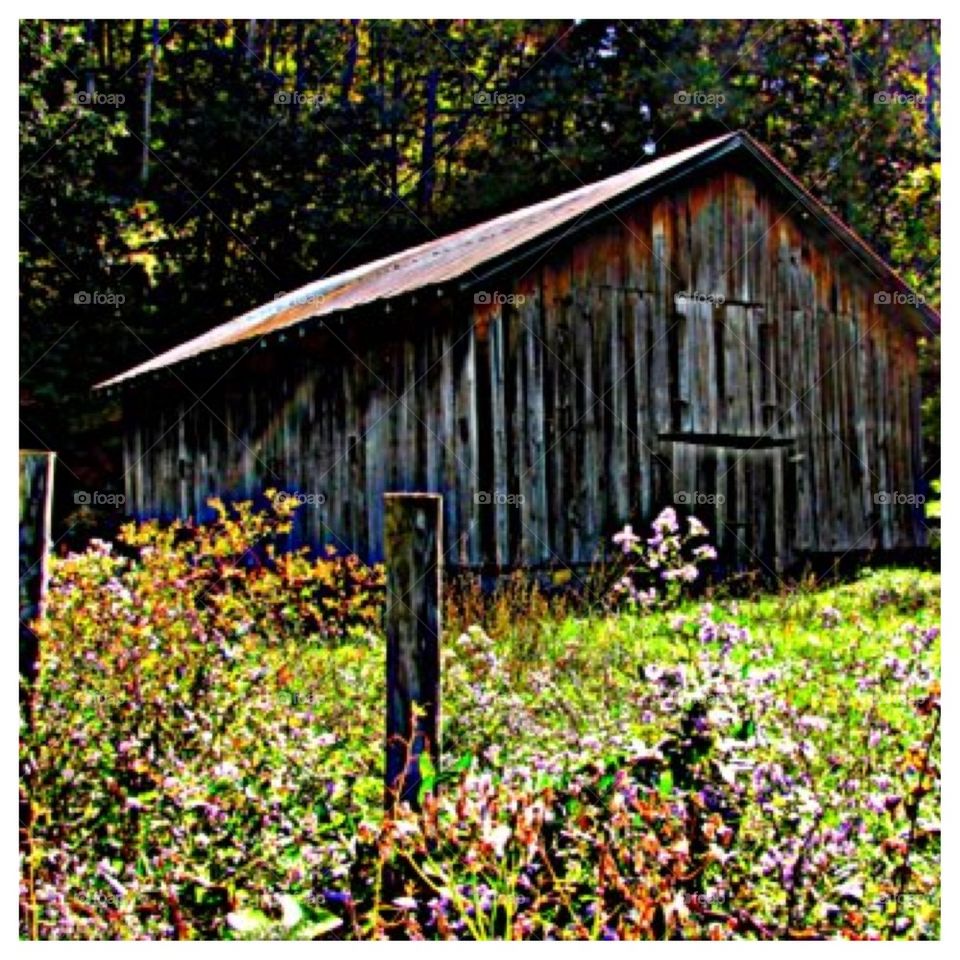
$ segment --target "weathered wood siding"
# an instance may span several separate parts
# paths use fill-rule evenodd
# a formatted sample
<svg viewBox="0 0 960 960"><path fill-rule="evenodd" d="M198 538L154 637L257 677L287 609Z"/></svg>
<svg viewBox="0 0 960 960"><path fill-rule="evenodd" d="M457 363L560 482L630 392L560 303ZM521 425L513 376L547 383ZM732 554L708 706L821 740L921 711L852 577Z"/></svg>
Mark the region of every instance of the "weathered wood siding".
<svg viewBox="0 0 960 960"><path fill-rule="evenodd" d="M559 565L591 562L602 542L626 520L645 521L668 503L693 511L713 527L719 545L744 561L779 567L802 553L911 547L923 538L918 508L901 500L921 492L917 349L904 307L876 302L884 281L762 183L728 169L621 210L575 242L561 242L536 261L460 295L447 290L349 316L318 331L292 330L285 344L245 347L244 357L176 373L151 397L131 400L126 441L128 502L138 516L203 516L207 496L251 497L270 486L306 496L296 535L303 540L382 558L382 494L388 490L444 493L445 561L454 565Z"/></svg>

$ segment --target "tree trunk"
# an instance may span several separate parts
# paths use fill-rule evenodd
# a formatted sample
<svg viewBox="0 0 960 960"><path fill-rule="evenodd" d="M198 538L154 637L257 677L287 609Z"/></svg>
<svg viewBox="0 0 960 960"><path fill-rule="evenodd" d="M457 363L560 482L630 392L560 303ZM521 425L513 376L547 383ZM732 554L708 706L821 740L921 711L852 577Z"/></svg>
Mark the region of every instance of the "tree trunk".
<svg viewBox="0 0 960 960"><path fill-rule="evenodd" d="M355 76L358 51L358 39L357 20L351 20L344 68L341 79L341 91L340 98L341 108L348 107Z"/></svg>
<svg viewBox="0 0 960 960"><path fill-rule="evenodd" d="M96 82L95 71L92 66L93 62L93 51L95 32L95 20L87 20L85 23L85 37L86 49L84 55L86 65L85 78L85 85L87 96L92 96L96 89Z"/></svg>
<svg viewBox="0 0 960 960"><path fill-rule="evenodd" d="M398 197L400 159L399 150L399 106L402 100L402 63L398 56L394 64L393 77L393 87L391 101L390 161L391 167L391 193L394 198Z"/></svg>
<svg viewBox="0 0 960 960"><path fill-rule="evenodd" d="M304 81L304 69L303 65L304 47L304 36L305 26L303 21L298 21L297 25L295 43L295 93L298 95L294 98L293 109L293 122L295 127L299 118L299 94L302 93Z"/></svg>
<svg viewBox="0 0 960 960"><path fill-rule="evenodd" d="M422 215L428 213L431 205L435 180L434 166L435 162L434 128L436 116L437 89L439 76L438 70L434 68L427 73L425 91L425 112L422 142L420 179L419 186L419 209Z"/></svg>
<svg viewBox="0 0 960 960"><path fill-rule="evenodd" d="M149 151L150 147L153 91L155 60L159 43L159 21L154 18L152 30L152 44L150 56L147 64L144 89L144 111L143 144L141 175L141 184L146 185L149 178Z"/></svg>

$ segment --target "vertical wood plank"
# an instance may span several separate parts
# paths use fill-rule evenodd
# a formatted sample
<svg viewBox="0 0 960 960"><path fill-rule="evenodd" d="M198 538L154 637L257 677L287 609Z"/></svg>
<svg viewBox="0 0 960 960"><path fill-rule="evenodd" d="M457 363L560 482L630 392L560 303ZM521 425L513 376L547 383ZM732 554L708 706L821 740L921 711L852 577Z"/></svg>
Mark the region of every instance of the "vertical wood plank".
<svg viewBox="0 0 960 960"><path fill-rule="evenodd" d="M632 338L627 338L625 297L622 291L612 291L609 333L609 348L611 384L611 393L607 401L612 408L612 434L609 440L611 446L609 488L611 529L617 529L630 519L631 464L629 459L631 435L629 407L628 403L629 387L626 364L629 359Z"/></svg>
<svg viewBox="0 0 960 960"><path fill-rule="evenodd" d="M543 314L539 294L527 295L524 307L526 360L526 414L527 422L525 459L522 482L514 494L524 497L525 521L530 526L530 559L537 563L547 563L550 558L548 523L549 508L546 481L546 450L544 441L544 348Z"/></svg>
<svg viewBox="0 0 960 960"><path fill-rule="evenodd" d="M583 457L578 469L578 491L580 527L578 531L580 550L577 562L589 562L592 558L593 541L597 534L599 523L599 471L595 468L602 449L602 415L594 379L595 370L593 328L596 315L596 303L589 289L580 288L582 315L579 323L577 348L578 372L581 383L578 388L583 390L584 414L578 429L583 431Z"/></svg>
<svg viewBox="0 0 960 960"><path fill-rule="evenodd" d="M507 413L505 405L504 312L498 307L491 315L489 327L493 431L493 491L480 491L492 496L494 491L505 490L507 486L508 456ZM509 516L505 504L489 503L486 508L494 511L495 535L495 559L498 568L505 568L511 562Z"/></svg>
<svg viewBox="0 0 960 960"><path fill-rule="evenodd" d="M475 365L476 361L475 332L472 323L465 338L466 350L457 395L458 432L457 439L457 471L460 478L456 489L466 491L477 484L479 477ZM480 505L473 496L464 495L457 498L460 502L459 525L460 550L459 554L461 565L478 564L480 560L479 513Z"/></svg>
<svg viewBox="0 0 960 960"><path fill-rule="evenodd" d="M635 399L633 403L636 444L636 453L631 462L636 470L636 494L630 506L639 510L641 517L646 518L652 515L652 492L653 448L656 443L652 414L651 393L652 338L650 318L653 297L641 294L631 298L634 320L634 353L631 374Z"/></svg>

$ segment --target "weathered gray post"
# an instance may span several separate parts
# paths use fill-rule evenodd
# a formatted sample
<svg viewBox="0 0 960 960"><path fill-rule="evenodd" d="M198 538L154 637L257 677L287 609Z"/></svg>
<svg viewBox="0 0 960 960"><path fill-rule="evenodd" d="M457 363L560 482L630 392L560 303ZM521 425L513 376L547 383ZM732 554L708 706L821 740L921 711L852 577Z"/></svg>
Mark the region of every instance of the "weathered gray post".
<svg viewBox="0 0 960 960"><path fill-rule="evenodd" d="M406 800L416 807L421 783L420 758L425 751L439 771L440 655L442 567L442 497L438 494L416 493L389 493L385 495L386 634L387 646L386 680L387 684L385 802L389 808L395 799Z"/></svg>
<svg viewBox="0 0 960 960"><path fill-rule="evenodd" d="M32 682L38 652L37 639L30 625L41 613L47 578L47 559L50 549L53 485L55 454L47 451L20 451L19 570L19 613L20 617L19 638L20 673Z"/></svg>

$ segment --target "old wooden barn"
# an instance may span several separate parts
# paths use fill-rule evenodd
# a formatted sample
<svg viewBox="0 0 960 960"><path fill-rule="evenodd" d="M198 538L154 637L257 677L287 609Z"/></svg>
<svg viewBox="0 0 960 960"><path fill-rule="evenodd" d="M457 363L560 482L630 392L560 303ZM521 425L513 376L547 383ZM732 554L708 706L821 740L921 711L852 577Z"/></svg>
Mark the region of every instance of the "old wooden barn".
<svg viewBox="0 0 960 960"><path fill-rule="evenodd" d="M444 494L446 562L470 567L561 566L589 563L622 522L644 523L668 503L703 517L726 554L773 570L809 554L912 547L921 544L918 341L938 320L866 244L835 218L749 136L737 132L302 288L148 361L99 386L122 391L125 414L125 480L128 511L139 517L205 517L208 497L249 498L272 486L303 499L296 533L303 541L381 558L384 491L434 491Z"/></svg>

